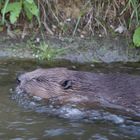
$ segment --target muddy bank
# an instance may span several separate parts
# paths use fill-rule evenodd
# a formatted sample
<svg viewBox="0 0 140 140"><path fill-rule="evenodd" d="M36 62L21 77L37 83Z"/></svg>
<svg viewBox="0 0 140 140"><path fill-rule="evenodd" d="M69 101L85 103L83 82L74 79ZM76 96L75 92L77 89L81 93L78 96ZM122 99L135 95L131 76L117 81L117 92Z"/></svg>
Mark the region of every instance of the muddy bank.
<svg viewBox="0 0 140 140"><path fill-rule="evenodd" d="M63 53L57 53L57 51L51 59L52 60L68 60L72 62L84 63L89 62L89 63L100 62L110 63L111 62L139 62L140 60L140 49L138 48L130 47L129 41L128 40L121 37L109 38L111 37L102 38L96 37L88 39L74 38L62 38L60 39L51 37L47 37L45 41L47 45L48 44L50 48L54 50L58 50L64 48L64 49ZM12 58L31 59L35 59L39 56L36 54L36 50L40 48L39 43L36 43L36 38L32 39L27 38L23 40L21 39L11 39L8 37L2 37L0 40L0 58ZM49 51L48 54L50 53Z"/></svg>

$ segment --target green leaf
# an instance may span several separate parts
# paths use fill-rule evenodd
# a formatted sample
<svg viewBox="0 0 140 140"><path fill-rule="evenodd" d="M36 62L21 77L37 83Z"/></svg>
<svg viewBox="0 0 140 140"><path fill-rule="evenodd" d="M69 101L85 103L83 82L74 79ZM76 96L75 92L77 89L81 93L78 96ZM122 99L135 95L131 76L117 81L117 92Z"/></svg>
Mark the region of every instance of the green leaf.
<svg viewBox="0 0 140 140"><path fill-rule="evenodd" d="M138 27L135 31L133 35L133 42L135 46L140 47L140 27Z"/></svg>
<svg viewBox="0 0 140 140"><path fill-rule="evenodd" d="M39 12L38 8L33 0L31 4L31 2L28 1L30 0L27 0L25 1L24 1L23 5L24 3L24 8L26 12L27 17L30 19L31 18L31 14L36 16L37 18L39 16Z"/></svg>
<svg viewBox="0 0 140 140"><path fill-rule="evenodd" d="M27 7L24 7L25 12L28 19L31 20L33 16L33 14L29 11Z"/></svg>
<svg viewBox="0 0 140 140"><path fill-rule="evenodd" d="M20 14L22 6L20 2L15 2L13 3L8 3L7 7L5 8L7 9L2 9L2 14L3 12L6 13L10 12L10 21L12 24L16 22Z"/></svg>
<svg viewBox="0 0 140 140"><path fill-rule="evenodd" d="M34 3L34 0L24 0L27 1L28 3L32 3L30 4Z"/></svg>
<svg viewBox="0 0 140 140"><path fill-rule="evenodd" d="M13 11L15 12L11 12L10 15L10 22L13 24L16 22L19 16L20 12Z"/></svg>

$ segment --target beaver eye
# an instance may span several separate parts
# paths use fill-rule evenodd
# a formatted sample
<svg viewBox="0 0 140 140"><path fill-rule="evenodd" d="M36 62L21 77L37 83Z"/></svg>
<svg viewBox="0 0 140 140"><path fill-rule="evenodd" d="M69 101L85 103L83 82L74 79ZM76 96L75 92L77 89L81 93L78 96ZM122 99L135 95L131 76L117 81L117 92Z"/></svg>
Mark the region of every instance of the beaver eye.
<svg viewBox="0 0 140 140"><path fill-rule="evenodd" d="M43 77L39 77L35 79L37 82L43 82L44 81Z"/></svg>
<svg viewBox="0 0 140 140"><path fill-rule="evenodd" d="M65 80L61 82L61 87L62 85L64 89L68 89L72 87L72 81L70 80Z"/></svg>

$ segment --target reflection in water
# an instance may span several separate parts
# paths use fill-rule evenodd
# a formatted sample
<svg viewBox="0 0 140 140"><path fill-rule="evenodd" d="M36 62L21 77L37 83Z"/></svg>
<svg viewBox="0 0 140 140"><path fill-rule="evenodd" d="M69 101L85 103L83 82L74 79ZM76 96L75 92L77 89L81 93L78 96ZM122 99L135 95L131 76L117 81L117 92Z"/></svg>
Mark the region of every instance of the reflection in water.
<svg viewBox="0 0 140 140"><path fill-rule="evenodd" d="M34 62L24 61L2 61L0 64L0 96L1 94L0 103L0 139L5 140L26 140L24 139L35 140L45 139L54 140L66 140L64 139L71 140L131 140L135 139L140 140L140 123L138 122L127 124L120 124L118 125L107 122L100 121L86 122L79 121L75 120L70 120L54 117L48 116L44 113L35 112L30 109L26 109L22 107L17 105L11 98L9 89L15 86L15 79L17 74L21 72L29 71L37 68L38 67L47 67L62 66L67 67L70 69L76 69L92 71L99 72L106 72L104 73L113 72L126 72L132 74L140 74L140 64L120 64L104 65L106 64L98 65L100 64L92 65L88 64L84 65L75 64L71 64L67 62L59 63L58 62L49 64L38 64Z"/></svg>

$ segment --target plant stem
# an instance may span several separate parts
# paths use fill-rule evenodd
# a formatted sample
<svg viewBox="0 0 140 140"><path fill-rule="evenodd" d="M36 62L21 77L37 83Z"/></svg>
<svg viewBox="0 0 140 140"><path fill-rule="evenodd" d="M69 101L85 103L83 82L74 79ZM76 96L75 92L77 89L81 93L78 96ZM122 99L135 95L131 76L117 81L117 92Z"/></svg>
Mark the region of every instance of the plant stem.
<svg viewBox="0 0 140 140"><path fill-rule="evenodd" d="M5 0L7 1L5 2L2 14L2 24L4 24L5 20L5 14L7 6L9 2L9 0Z"/></svg>

